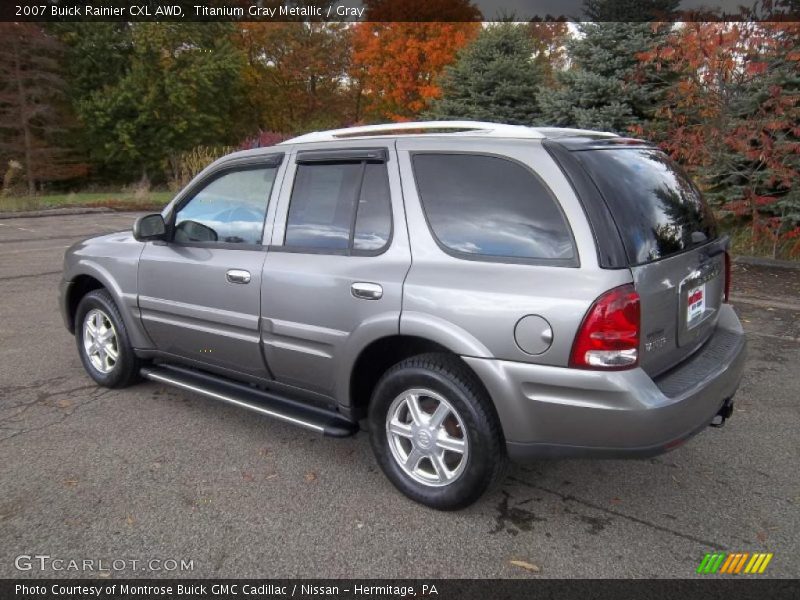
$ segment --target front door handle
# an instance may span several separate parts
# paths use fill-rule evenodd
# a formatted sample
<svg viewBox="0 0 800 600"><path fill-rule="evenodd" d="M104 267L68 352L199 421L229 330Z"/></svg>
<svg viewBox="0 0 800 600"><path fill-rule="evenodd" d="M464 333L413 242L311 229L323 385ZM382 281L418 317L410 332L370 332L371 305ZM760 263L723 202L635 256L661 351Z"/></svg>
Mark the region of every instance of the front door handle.
<svg viewBox="0 0 800 600"><path fill-rule="evenodd" d="M245 270L236 269L232 269L227 271L226 276L227 281L231 283L244 284L248 284L251 280L251 273Z"/></svg>
<svg viewBox="0 0 800 600"><path fill-rule="evenodd" d="M351 285L351 292L354 297L369 300L377 300L381 298L383 294L383 288L379 284L364 282L356 282Z"/></svg>

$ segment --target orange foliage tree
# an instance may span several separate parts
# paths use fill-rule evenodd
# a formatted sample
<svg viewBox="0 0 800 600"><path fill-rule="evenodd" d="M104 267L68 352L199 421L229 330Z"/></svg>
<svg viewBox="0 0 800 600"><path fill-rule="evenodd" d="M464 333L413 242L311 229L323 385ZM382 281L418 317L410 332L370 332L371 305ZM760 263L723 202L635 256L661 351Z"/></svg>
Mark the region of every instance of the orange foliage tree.
<svg viewBox="0 0 800 600"><path fill-rule="evenodd" d="M535 53L534 62L540 66L546 81L549 85L553 85L553 72L566 68L566 50L565 43L569 36L569 29L566 22L553 19L548 21L534 20L528 24L528 29L534 44ZM548 15L549 19L553 18Z"/></svg>
<svg viewBox="0 0 800 600"><path fill-rule="evenodd" d="M290 21L286 22L249 22L240 24L234 40L247 60L243 78L249 91L248 95L251 122L264 130L291 133L317 128L339 127L348 120L348 95L347 76L349 69L350 45L350 32L344 23Z"/></svg>
<svg viewBox="0 0 800 600"><path fill-rule="evenodd" d="M480 28L480 12L467 0L411 0L400 2L385 0L366 0L367 21L355 25L353 29L353 48L351 76L360 90L356 120L390 119L396 121L410 120L426 108L431 100L441 95L437 80L444 67L454 62L457 52L476 36ZM426 14L430 20L443 19L449 22L425 22ZM411 18L423 19L423 22L410 22Z"/></svg>
<svg viewBox="0 0 800 600"><path fill-rule="evenodd" d="M768 243L774 257L780 246L788 247L790 254L800 253L800 191L796 183L800 178L800 54L800 22L759 22L751 21L736 23L686 23L677 28L663 45L638 57L644 62L653 63L666 72L679 74L667 92L665 101L658 109L655 119L636 132L652 139L694 172L717 208L737 219L747 219L751 228L750 245L751 251L764 242Z"/></svg>

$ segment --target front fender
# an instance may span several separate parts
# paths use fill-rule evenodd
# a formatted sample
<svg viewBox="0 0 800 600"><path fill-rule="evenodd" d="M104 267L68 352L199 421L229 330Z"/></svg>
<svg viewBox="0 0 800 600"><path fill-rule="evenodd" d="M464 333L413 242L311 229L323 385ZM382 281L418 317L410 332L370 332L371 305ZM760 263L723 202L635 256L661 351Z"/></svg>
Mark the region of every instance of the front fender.
<svg viewBox="0 0 800 600"><path fill-rule="evenodd" d="M91 277L99 282L109 292L119 309L133 347L139 349L148 349L154 347L141 324L138 302L138 262L145 244L135 241L128 233L118 233L88 240L79 243L68 249L65 255L63 280L67 282L75 281L82 276ZM75 285L65 284L68 293L75 293Z"/></svg>

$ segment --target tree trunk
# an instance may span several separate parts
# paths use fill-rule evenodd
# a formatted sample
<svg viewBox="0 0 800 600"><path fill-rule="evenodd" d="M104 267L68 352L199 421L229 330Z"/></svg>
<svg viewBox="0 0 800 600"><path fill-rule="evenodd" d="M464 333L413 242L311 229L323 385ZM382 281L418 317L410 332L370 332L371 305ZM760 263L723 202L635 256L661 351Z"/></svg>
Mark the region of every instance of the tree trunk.
<svg viewBox="0 0 800 600"><path fill-rule="evenodd" d="M32 137L28 118L29 112L27 106L27 98L22 77L19 49L16 36L12 34L12 48L14 64L14 74L16 81L20 115L20 123L23 131L24 147L24 162L29 194L34 195L36 190L33 168Z"/></svg>

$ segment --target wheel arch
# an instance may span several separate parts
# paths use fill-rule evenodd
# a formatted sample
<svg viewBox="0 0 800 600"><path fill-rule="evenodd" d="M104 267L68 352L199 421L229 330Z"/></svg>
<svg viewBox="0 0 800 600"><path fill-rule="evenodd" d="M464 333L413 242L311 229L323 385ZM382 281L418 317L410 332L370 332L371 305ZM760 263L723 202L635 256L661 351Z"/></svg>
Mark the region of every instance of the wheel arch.
<svg viewBox="0 0 800 600"><path fill-rule="evenodd" d="M134 348L150 348L152 345L141 324L138 314L138 298L136 293L125 293L109 272L98 264L81 261L76 272L68 274L68 280L72 283L67 290L64 305L66 312L68 329L74 334L76 325L75 319L78 306L85 295L97 289L104 289L110 294L120 313L132 344Z"/></svg>
<svg viewBox="0 0 800 600"><path fill-rule="evenodd" d="M70 332L74 334L76 325L75 320L78 305L83 297L90 292L99 289L107 289L105 285L98 279L91 275L85 274L81 274L76 276L71 280L64 299L65 305L65 314L67 322L67 327Z"/></svg>
<svg viewBox="0 0 800 600"><path fill-rule="evenodd" d="M357 356L350 371L349 384L344 400L346 404L342 408L351 418L358 419L364 418L375 386L382 375L391 367L401 361L416 355L431 353L440 353L454 357L471 374L489 398L488 391L478 375L461 357L454 349L424 336L396 334L379 338L366 345Z"/></svg>

